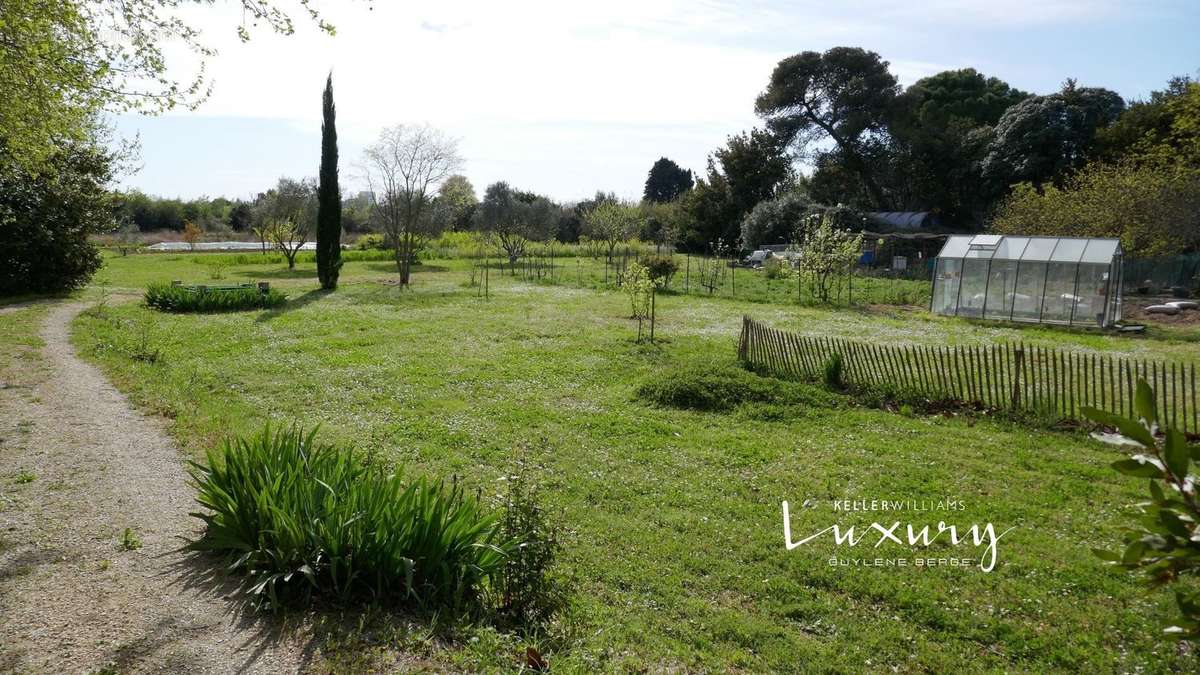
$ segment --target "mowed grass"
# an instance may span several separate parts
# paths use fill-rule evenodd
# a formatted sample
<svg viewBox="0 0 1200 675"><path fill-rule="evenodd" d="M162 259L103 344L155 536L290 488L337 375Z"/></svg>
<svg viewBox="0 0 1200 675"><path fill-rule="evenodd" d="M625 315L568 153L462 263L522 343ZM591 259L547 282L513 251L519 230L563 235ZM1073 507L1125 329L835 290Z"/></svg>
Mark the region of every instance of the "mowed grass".
<svg viewBox="0 0 1200 675"><path fill-rule="evenodd" d="M1167 592L1152 593L1095 560L1088 548L1110 546L1144 487L1108 469L1118 452L1081 435L1040 431L989 419L910 417L852 406L847 402L785 411L709 413L648 406L634 396L638 385L695 366L732 364L742 311L786 328L869 339L936 343L1023 339L1085 349L1181 357L1192 347L1185 339L1154 340L983 325L935 318L906 309L835 311L682 296L659 296L659 345L636 345L626 298L619 293L526 283L492 273L492 299L485 301L466 285L469 262L436 261L417 272L413 290L390 287L388 263L348 262L338 292L318 293L309 266L277 277L294 299L278 310L199 316L164 315L132 304L111 308L106 319L83 315L76 324L76 342L143 408L172 417L174 434L195 453L227 434L256 432L264 422L320 424L322 437L375 449L415 473L453 474L491 496L527 444L545 496L569 532L559 572L573 579L573 608L537 642L556 670L949 671L1190 671L1196 661L1155 635L1175 611ZM836 548L828 537L786 552L780 501L791 502L793 537L871 520L1016 527L1000 540L997 569L833 567L829 558L913 557L906 546ZM520 664L519 638L499 642L481 627L483 638L430 647L430 659L466 669L514 669ZM134 287L152 280L199 281L188 256L111 258L104 274L113 287ZM833 512L830 501L844 499L949 500L963 501L961 513L844 514ZM124 346L141 339L146 327L161 357L155 364L130 359ZM978 557L968 548L939 545L929 555ZM230 273L265 276L274 266L231 268Z"/></svg>

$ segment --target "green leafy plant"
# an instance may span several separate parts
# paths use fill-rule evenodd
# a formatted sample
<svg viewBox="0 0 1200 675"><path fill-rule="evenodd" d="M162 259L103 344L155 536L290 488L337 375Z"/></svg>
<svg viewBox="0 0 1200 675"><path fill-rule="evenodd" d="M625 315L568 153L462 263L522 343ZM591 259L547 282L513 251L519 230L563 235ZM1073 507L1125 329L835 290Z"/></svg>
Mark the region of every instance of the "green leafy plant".
<svg viewBox="0 0 1200 675"><path fill-rule="evenodd" d="M144 296L145 305L155 309L171 312L215 312L270 308L279 306L286 301L286 295L274 289L264 292L251 285L229 288L217 288L176 286L164 283L155 283L148 286Z"/></svg>
<svg viewBox="0 0 1200 675"><path fill-rule="evenodd" d="M861 234L854 234L836 227L832 218L824 215L813 228L797 230L804 235L803 241L796 242L799 252L798 262L800 271L811 276L812 282L812 293L822 303L829 303L834 284L848 277L854 264L861 252L863 238Z"/></svg>
<svg viewBox="0 0 1200 675"><path fill-rule="evenodd" d="M321 594L345 599L368 598L376 602L465 609L480 607L485 585L502 573L507 557L517 544L500 538L495 517L484 513L477 499L466 494L459 485L422 479L407 480L353 449L316 443L315 430L307 433L295 428L277 431L269 427L251 437L228 440L209 452L206 465L191 463L191 476L202 512L194 514L207 525L202 536L189 544L190 548L222 555L230 572L246 575L245 587L252 597L271 607Z"/></svg>
<svg viewBox="0 0 1200 675"><path fill-rule="evenodd" d="M1166 635L1179 639L1200 638L1200 591L1194 582L1200 573L1200 511L1195 488L1196 475L1191 474L1192 460L1200 460L1200 446L1191 445L1181 431L1169 427L1162 430L1161 439L1157 435L1159 427L1153 389L1143 380L1137 383L1134 404L1135 420L1090 407L1083 408L1083 413L1094 422L1116 430L1116 434L1098 435L1102 440L1137 447L1137 454L1113 463L1113 468L1125 475L1149 480L1150 501L1137 504L1140 515L1136 525L1124 529L1124 549L1118 553L1093 548L1095 555L1113 565L1142 576L1149 586L1156 588L1177 583L1175 595L1180 614L1179 620L1165 630Z"/></svg>
<svg viewBox="0 0 1200 675"><path fill-rule="evenodd" d="M33 482L37 478L35 473L25 470L21 470L16 475L14 481L17 484L25 484Z"/></svg>
<svg viewBox="0 0 1200 675"><path fill-rule="evenodd" d="M500 522L501 539L520 542L509 555L497 580L498 611L507 619L522 624L546 622L565 601L565 588L548 573L561 549L561 532L559 527L550 520L540 498L540 493L526 461L522 459L517 465L517 470L507 478L507 491L504 498L504 514Z"/></svg>
<svg viewBox="0 0 1200 675"><path fill-rule="evenodd" d="M833 353L825 362L823 366L823 381L827 387L837 390L844 388L843 374L844 366L843 356L839 353Z"/></svg>
<svg viewBox="0 0 1200 675"><path fill-rule="evenodd" d="M120 541L120 548L125 551L131 551L141 549L143 544L140 539L132 529L133 528L126 527L123 532Z"/></svg>
<svg viewBox="0 0 1200 675"><path fill-rule="evenodd" d="M771 255L766 258L763 262L762 268L765 278L772 280L783 279L789 278L792 274L793 270L789 262L784 258Z"/></svg>
<svg viewBox="0 0 1200 675"><path fill-rule="evenodd" d="M671 280L679 268L678 262L670 255L653 255L644 259L643 263L647 269L650 278L659 289L663 289L668 287Z"/></svg>
<svg viewBox="0 0 1200 675"><path fill-rule="evenodd" d="M638 342L642 342L644 321L651 321L650 339L653 341L654 300L655 286L647 267L636 261L629 265L625 274L623 288L630 298L632 313L631 318L638 320Z"/></svg>

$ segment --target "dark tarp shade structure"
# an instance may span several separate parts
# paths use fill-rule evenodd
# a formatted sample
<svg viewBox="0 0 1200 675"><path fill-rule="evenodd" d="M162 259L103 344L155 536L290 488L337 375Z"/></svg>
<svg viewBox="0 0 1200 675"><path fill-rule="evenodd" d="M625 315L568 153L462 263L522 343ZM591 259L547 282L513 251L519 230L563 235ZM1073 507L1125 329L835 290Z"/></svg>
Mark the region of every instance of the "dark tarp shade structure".
<svg viewBox="0 0 1200 675"><path fill-rule="evenodd" d="M1110 326L1121 320L1121 282L1123 252L1117 239L992 235L957 235L949 237L938 256L935 267L931 310L938 314L983 319L1100 327Z"/></svg>

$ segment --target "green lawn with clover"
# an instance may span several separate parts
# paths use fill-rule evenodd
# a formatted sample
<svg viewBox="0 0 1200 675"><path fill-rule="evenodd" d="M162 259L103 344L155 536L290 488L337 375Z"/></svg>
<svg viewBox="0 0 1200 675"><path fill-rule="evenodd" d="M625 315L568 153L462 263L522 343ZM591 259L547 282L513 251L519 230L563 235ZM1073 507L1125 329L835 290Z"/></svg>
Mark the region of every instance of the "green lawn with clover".
<svg viewBox="0 0 1200 675"><path fill-rule="evenodd" d="M433 259L417 269L412 289L398 288L388 261L348 261L336 293L317 292L314 267L244 259L221 268L225 280L268 280L292 296L279 310L174 316L116 301L75 321L75 342L142 409L171 418L171 431L194 457L227 434L256 432L265 422L321 426L322 438L370 448L412 474L454 475L490 497L519 460L533 464L545 500L567 532L557 574L571 581L572 607L537 635L513 635L470 625L450 641L400 628L400 619L379 618L372 628L331 639L324 652L329 666L368 667L398 648L454 669L517 668L525 644L535 645L557 670L948 671L1167 671L1192 669L1195 660L1156 635L1173 614L1172 599L1102 565L1088 549L1113 546L1145 486L1108 468L1122 453L1076 432L1040 430L984 415L910 416L856 406L845 397L815 392L811 404L746 406L719 413L647 405L635 395L639 386L690 370L733 366L742 314L804 333L930 344L1017 340L1080 349L1195 361L1195 335L1158 330L1146 338L956 321L905 306L830 309L791 306L783 299L659 295L657 344L636 344L626 295L588 283L540 283L491 272L489 300L469 285L470 261ZM837 524L864 527L872 521L993 523L1002 536L996 569L831 566L830 558L914 557L914 551L868 538L856 548L835 547L830 536L785 551L781 501L790 501L794 539ZM87 296L138 289L152 281L203 283L214 276L204 255L111 256ZM831 504L842 499L962 500L958 513L840 513ZM943 541L925 552L929 558L971 554ZM596 262L571 260L563 268L597 272ZM135 358L146 344L161 354L154 363ZM739 270L741 290L763 281Z"/></svg>

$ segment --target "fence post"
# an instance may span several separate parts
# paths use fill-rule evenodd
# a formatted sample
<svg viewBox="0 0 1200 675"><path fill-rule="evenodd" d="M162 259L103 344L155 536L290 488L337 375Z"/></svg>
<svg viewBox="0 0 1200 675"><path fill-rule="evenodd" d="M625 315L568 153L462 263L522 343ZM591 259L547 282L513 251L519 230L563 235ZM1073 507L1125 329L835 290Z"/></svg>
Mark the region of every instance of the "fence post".
<svg viewBox="0 0 1200 675"><path fill-rule="evenodd" d="M744 314L741 334L739 342L738 353L738 357L740 361L745 362L747 359L748 336L750 325L750 320L748 316Z"/></svg>
<svg viewBox="0 0 1200 675"><path fill-rule="evenodd" d="M1023 346L1016 348L1015 354L1015 365L1013 369L1013 377L1011 397L1011 406L1013 410L1017 409L1020 402L1020 396L1021 376L1024 359L1024 351Z"/></svg>

